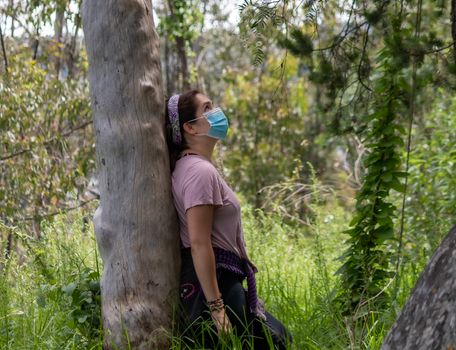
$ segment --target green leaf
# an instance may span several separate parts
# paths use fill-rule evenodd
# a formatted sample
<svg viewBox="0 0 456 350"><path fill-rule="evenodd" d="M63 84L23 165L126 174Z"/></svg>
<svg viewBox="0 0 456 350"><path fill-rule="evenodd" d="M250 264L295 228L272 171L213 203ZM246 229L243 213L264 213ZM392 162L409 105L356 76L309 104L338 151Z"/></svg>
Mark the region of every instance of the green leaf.
<svg viewBox="0 0 456 350"><path fill-rule="evenodd" d="M396 124L395 127L398 132L404 135L408 133L407 132L405 128L401 125L400 124Z"/></svg>
<svg viewBox="0 0 456 350"><path fill-rule="evenodd" d="M379 243L383 243L384 241L392 239L394 236L394 232L392 228L390 227L389 227L382 226L377 229L376 229L372 232L376 239L376 242Z"/></svg>
<svg viewBox="0 0 456 350"><path fill-rule="evenodd" d="M89 315L81 315L83 316L79 316L77 319L77 320L79 323L83 323L87 320L88 316Z"/></svg>
<svg viewBox="0 0 456 350"><path fill-rule="evenodd" d="M405 184L402 183L396 178L395 177L391 183L390 182L390 187L400 193L405 193L406 187L405 188Z"/></svg>
<svg viewBox="0 0 456 350"><path fill-rule="evenodd" d="M355 226L362 218L363 217L359 215L355 215L350 222L349 225L351 227Z"/></svg>
<svg viewBox="0 0 456 350"><path fill-rule="evenodd" d="M71 283L67 285L62 287L62 291L69 296L73 296L72 295L77 286L76 283Z"/></svg>
<svg viewBox="0 0 456 350"><path fill-rule="evenodd" d="M99 291L100 289L100 284L98 280L93 280L89 282L89 289L94 292Z"/></svg>
<svg viewBox="0 0 456 350"><path fill-rule="evenodd" d="M407 176L407 172L397 171L395 172L393 172L393 176L396 177L400 177L405 178Z"/></svg>
<svg viewBox="0 0 456 350"><path fill-rule="evenodd" d="M384 173L381 177L384 182L391 182L393 179L393 174L390 172L386 172L388 173Z"/></svg>

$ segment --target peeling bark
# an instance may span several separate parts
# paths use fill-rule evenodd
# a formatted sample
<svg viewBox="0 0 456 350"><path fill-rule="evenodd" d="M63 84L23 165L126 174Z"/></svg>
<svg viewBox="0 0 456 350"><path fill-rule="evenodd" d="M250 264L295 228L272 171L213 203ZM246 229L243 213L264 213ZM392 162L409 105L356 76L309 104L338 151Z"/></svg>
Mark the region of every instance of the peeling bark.
<svg viewBox="0 0 456 350"><path fill-rule="evenodd" d="M405 350L412 349L417 350L422 349L451 350L456 349L456 227L455 225L433 255L414 288L408 301L397 320L382 344L381 350Z"/></svg>

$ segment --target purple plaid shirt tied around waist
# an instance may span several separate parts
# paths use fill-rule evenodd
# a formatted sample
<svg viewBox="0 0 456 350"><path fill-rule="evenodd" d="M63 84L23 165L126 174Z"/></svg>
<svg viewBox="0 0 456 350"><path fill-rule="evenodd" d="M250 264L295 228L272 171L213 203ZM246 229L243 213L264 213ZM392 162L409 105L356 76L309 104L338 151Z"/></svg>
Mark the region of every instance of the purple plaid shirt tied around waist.
<svg viewBox="0 0 456 350"><path fill-rule="evenodd" d="M229 271L246 278L247 282L247 300L250 311L256 316L266 320L263 302L258 298L257 294L255 274L258 270L247 258L242 258L232 252L219 248L215 247L213 248L216 262L216 268L220 268Z"/></svg>

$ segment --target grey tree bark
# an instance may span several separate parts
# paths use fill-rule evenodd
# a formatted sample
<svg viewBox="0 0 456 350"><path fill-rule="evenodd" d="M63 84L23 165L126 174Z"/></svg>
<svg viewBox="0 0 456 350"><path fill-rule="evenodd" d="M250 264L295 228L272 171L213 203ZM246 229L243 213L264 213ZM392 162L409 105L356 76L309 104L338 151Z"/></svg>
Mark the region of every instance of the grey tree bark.
<svg viewBox="0 0 456 350"><path fill-rule="evenodd" d="M153 25L151 1L137 0L84 0L82 10L83 28L89 64L89 78L96 143L100 198L100 204L94 215L93 221L97 240L104 266L101 284L103 325L105 333L105 349L126 349L128 343L131 349L168 349L169 332L172 324L172 307L177 300L179 261L179 242L176 217L170 187L169 163L164 133L164 111L158 37Z"/></svg>
<svg viewBox="0 0 456 350"><path fill-rule="evenodd" d="M455 225L433 255L414 288L408 301L394 325L384 340L381 350L406 350L410 349L419 350L424 350L456 349L456 227Z"/></svg>

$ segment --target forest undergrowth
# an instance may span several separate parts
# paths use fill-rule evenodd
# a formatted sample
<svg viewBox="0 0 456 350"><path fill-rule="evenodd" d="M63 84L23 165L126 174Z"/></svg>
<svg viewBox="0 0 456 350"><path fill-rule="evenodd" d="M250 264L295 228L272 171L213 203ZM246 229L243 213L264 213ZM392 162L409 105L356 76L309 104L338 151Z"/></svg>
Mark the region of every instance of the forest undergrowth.
<svg viewBox="0 0 456 350"><path fill-rule="evenodd" d="M406 261L399 279L397 296L393 297L393 283L389 284L390 307L380 313L370 310L368 306L360 309L353 315L343 315L334 300L339 281L334 274L340 264L337 259L344 247L344 239L341 235L351 214L333 197L311 206L312 218L307 225L285 222L282 215L252 209L248 204L243 204L243 221L248 250L252 261L260 268L257 275L259 296L265 301L267 309L288 327L293 337L293 349L379 349L382 341L413 286L427 259L426 253ZM30 237L18 227L14 233L18 246L9 258L2 261L0 285L0 349L102 349L100 313L99 274L101 270L101 261L98 254L92 225L86 223L87 210L80 209L54 218L53 222L43 225L41 238L37 240ZM173 349L181 348L178 336L173 337ZM232 339L226 348L237 349L236 339Z"/></svg>
<svg viewBox="0 0 456 350"><path fill-rule="evenodd" d="M292 349L379 349L384 338L407 299L425 264L453 224L455 212L455 138L449 130L456 130L456 99L440 102L425 124L426 133L417 133L410 161L409 187L407 192L401 258L398 273L387 285L387 307L380 310L375 307L375 300L356 309L354 313L347 315L335 300L341 284L336 272L341 263L338 259L344 251L347 237L344 233L352 217L352 195L341 188L329 189L313 177L312 184L305 185L307 193L305 201L296 202L306 206L303 219L293 220L293 215L284 215L283 198L277 197L275 205L270 204L267 211L254 209L238 192L242 205L243 223L248 253L259 270L257 276L259 296L265 301L267 309L287 326L293 337ZM32 237L25 228L8 226L0 222L0 232L3 238L11 232L13 245L8 256L3 244L0 265L0 349L24 350L33 349L102 349L99 276L103 269L90 218L97 205L93 202L84 207L56 216L42 223L39 237ZM240 349L238 340L232 337L227 340L227 349ZM174 349L182 348L178 334L170 335ZM397 239L388 249L397 252ZM393 198L397 205L402 201L399 195ZM395 227L401 217L395 216ZM296 187L292 187L292 193L296 193ZM280 192L280 186L273 189Z"/></svg>

